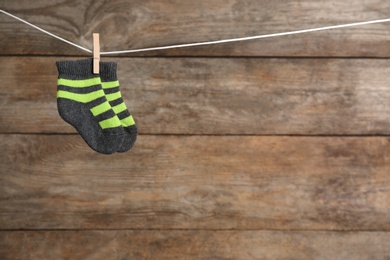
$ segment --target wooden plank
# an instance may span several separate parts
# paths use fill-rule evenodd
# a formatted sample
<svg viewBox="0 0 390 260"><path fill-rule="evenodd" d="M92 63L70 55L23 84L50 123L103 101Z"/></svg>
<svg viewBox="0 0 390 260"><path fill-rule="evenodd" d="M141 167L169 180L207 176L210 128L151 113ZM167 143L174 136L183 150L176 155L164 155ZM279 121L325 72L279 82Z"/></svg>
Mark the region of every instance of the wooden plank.
<svg viewBox="0 0 390 260"><path fill-rule="evenodd" d="M76 1L45 0L38 3L31 1L1 1L0 7L70 41L92 49L92 32L101 33L102 51L131 49L216 40L281 32L388 18L388 14L384 10L390 10L390 2L386 0L367 1L357 0L278 1L238 0L205 0L193 1L189 0L153 1L138 0L109 2L74 0ZM137 55L168 56L305 56L326 57L330 56L345 57L390 57L390 29L388 24L377 24L358 27L284 37L218 45L162 51ZM65 55L86 55L83 51L59 41L4 15L0 15L0 54L12 55L16 54Z"/></svg>
<svg viewBox="0 0 390 260"><path fill-rule="evenodd" d="M390 137L290 137L186 136L140 136L133 150L128 153L107 156L98 154L89 149L78 135L12 135L0 135L0 229L211 229L343 230L390 230Z"/></svg>
<svg viewBox="0 0 390 260"><path fill-rule="evenodd" d="M179 58L175 59L157 58L120 58L118 74L124 98L137 123L139 131L143 134L260 134L335 135L390 135L390 87L388 83L390 72L390 60L379 59L225 59ZM0 86L0 133L75 133L74 129L59 117L56 104L56 83L57 73L54 61L64 58L52 57L0 57L0 77L3 82Z"/></svg>
<svg viewBox="0 0 390 260"><path fill-rule="evenodd" d="M352 259L356 260L377 259L388 259L390 255L390 232L305 232L245 231L142 231L131 230L133 231L66 231L0 232L0 257L4 260L19 260L26 259L30 260L51 259L184 259L295 259L322 259L337 260Z"/></svg>

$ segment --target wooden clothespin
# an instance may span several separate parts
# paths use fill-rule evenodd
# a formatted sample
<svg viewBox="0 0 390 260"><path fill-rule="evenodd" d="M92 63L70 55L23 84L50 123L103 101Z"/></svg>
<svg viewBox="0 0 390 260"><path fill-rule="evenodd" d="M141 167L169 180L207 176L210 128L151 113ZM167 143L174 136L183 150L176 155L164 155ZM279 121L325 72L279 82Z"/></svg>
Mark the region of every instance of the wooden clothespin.
<svg viewBox="0 0 390 260"><path fill-rule="evenodd" d="M99 71L100 53L99 35L99 33L93 33L93 74L99 74Z"/></svg>

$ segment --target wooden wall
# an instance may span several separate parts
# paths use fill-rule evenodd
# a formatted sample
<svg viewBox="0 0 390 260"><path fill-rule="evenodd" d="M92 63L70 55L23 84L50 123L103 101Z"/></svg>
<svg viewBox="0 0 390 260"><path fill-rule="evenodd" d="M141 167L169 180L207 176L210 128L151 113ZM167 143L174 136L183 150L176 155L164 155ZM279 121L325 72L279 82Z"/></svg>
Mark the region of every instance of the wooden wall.
<svg viewBox="0 0 390 260"><path fill-rule="evenodd" d="M135 147L128 153L105 156L91 151L73 128L59 117L56 105L56 60L86 58L85 53L4 15L0 16L0 259L371 259L390 259L390 23L253 41L107 57L102 59L117 61L124 100L135 119L140 133ZM100 32L103 51L130 49L248 36L385 18L389 16L390 0L257 1L253 0L166 0L101 1L65 0L19 1L5 0L0 2L0 7L70 41L91 48L92 32Z"/></svg>

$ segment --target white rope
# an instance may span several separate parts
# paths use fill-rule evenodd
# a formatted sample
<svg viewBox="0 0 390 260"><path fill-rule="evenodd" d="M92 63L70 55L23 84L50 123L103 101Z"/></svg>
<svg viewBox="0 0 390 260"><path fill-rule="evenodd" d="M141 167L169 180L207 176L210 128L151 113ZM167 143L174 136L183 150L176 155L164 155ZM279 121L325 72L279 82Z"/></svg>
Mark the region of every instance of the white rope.
<svg viewBox="0 0 390 260"><path fill-rule="evenodd" d="M81 49L87 52L92 53L92 51L86 48L69 41L51 33L37 26L26 21L3 10L0 10L0 12L1 12L9 16L26 24L46 34L64 42L69 44L73 46Z"/></svg>
<svg viewBox="0 0 390 260"><path fill-rule="evenodd" d="M108 55L130 53L143 52L169 49L189 47L220 44L223 43L243 41L283 36L307 33L319 31L336 29L349 27L353 27L371 24L376 24L381 23L390 22L390 17L385 19L375 20L345 24L330 26L307 29L285 32L253 36L212 41L193 43L173 45L157 47L146 48L116 51L100 52L101 55ZM0 10L3 13L28 25L36 29L57 39L90 53L93 51L69 41L51 33L18 17L11 14L3 10Z"/></svg>
<svg viewBox="0 0 390 260"><path fill-rule="evenodd" d="M277 33L269 34L254 36L228 39L212 41L195 43L183 44L167 46L138 49L117 51L101 52L101 54L107 55L112 54L116 54L129 53L151 51L178 48L208 45L226 43L230 42L245 41L257 39L276 37L290 35L306 33L318 31L335 29L349 27L378 23L390 22L390 18L387 19L375 20L365 22L361 22L346 24L331 26L317 28L300 30L294 31Z"/></svg>

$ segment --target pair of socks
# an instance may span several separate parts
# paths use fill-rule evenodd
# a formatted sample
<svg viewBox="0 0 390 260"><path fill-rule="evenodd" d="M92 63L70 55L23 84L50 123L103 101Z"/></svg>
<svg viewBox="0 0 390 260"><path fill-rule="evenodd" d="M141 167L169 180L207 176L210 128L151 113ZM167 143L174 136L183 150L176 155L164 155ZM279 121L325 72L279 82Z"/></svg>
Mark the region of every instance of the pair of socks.
<svg viewBox="0 0 390 260"><path fill-rule="evenodd" d="M126 152L132 148L137 138L137 129L135 123L122 98L117 77L117 63L113 62L100 62L100 74L96 75L92 73L93 69L93 59L86 60L58 61L56 63L58 71L57 100L58 111L61 117L75 128L87 144L95 151L104 154L111 154L115 152Z"/></svg>

